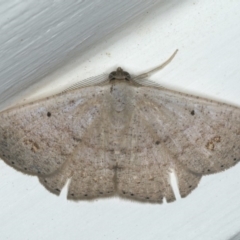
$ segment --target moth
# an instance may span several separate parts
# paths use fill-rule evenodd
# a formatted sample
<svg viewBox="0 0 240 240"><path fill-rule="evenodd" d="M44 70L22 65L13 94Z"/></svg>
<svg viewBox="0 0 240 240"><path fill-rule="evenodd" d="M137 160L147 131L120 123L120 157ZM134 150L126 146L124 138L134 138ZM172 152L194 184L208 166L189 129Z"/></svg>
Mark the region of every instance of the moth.
<svg viewBox="0 0 240 240"><path fill-rule="evenodd" d="M176 51L166 62L149 72L136 77L131 77L129 73L120 68L110 74L106 81L72 89L56 95L21 106L11 108L0 113L0 156L7 164L24 173L37 176L41 184L50 191L58 195L69 178L68 199L79 200L117 195L135 200L161 203L165 197L167 202L175 201L175 196L170 181L170 171L174 172L177 178L180 195L184 197L197 187L202 176L223 171L237 164L240 158L240 109L226 104L170 90L157 86L146 79L148 75L166 66L175 57Z"/></svg>

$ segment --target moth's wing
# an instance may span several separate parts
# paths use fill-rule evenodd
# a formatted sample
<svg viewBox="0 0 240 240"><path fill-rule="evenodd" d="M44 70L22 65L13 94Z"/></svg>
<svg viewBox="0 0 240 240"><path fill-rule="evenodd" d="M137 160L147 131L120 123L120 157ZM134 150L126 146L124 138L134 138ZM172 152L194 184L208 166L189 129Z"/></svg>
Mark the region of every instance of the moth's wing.
<svg viewBox="0 0 240 240"><path fill-rule="evenodd" d="M167 202L171 202L175 200L175 196L170 181L170 173L174 167L171 153L167 147L160 143L160 139L156 131L146 120L145 115L146 113L137 102L128 128L128 132L122 141L127 140L125 144L127 149L121 159L119 159L119 163L116 174L117 178L117 187L119 195L124 197L137 199L143 201L158 202L162 202L163 198L165 198ZM189 194L198 184L201 178L201 176L195 174L183 168L179 164L178 169L180 173L179 178L182 187L180 190L182 196Z"/></svg>
<svg viewBox="0 0 240 240"><path fill-rule="evenodd" d="M169 152L172 157L172 163L176 169L177 175L181 175L183 170L179 170L179 165L183 169L198 175L202 175L219 172L235 165L240 159L240 109L226 104L197 97L164 89L147 87L139 88L138 101L137 105L141 106L142 116L158 137L160 145L164 146Z"/></svg>
<svg viewBox="0 0 240 240"><path fill-rule="evenodd" d="M99 120L102 104L104 100L104 93L109 88L106 86L99 87L95 86L93 87L83 88L68 92L26 105L10 109L5 111L0 114L0 157L7 163L17 169L30 174L43 175L49 175L61 168L63 164L67 162L72 155L76 146L78 146L87 130L95 122Z"/></svg>
<svg viewBox="0 0 240 240"><path fill-rule="evenodd" d="M73 200L86 199L93 199L93 198L109 196L113 195L115 191L114 180L115 171L113 166L115 163L111 160L110 152L108 151L109 139L108 135L109 117L107 110L109 105L110 104L106 101L101 108L100 116L87 128L85 132L68 161L62 165L61 169L54 173L48 176L40 177L40 181L47 189L56 194L59 194L67 179L70 178L70 181L68 189L68 198ZM109 90L105 96L110 93L110 88ZM81 128L81 124L77 126Z"/></svg>
<svg viewBox="0 0 240 240"><path fill-rule="evenodd" d="M128 138L132 140L128 144L130 147L126 153L125 160L117 171L118 181L118 190L120 194L129 197L137 198L143 200L157 201L161 202L164 196L168 201L174 201L174 196L170 184L169 173L172 168L175 172L178 180L179 190L182 197L187 196L193 189L197 187L202 175L221 171L234 165L240 160L240 147L238 143L240 142L240 110L235 107L213 101L200 98L159 88L147 87L142 87L136 88L135 104L136 108L129 126Z"/></svg>
<svg viewBox="0 0 240 240"><path fill-rule="evenodd" d="M168 161L168 156L164 149L159 148L156 144L157 139L154 138L151 133L152 130L148 128L144 119L138 109L135 107L131 120L129 124L127 133L122 141L127 141L123 144L126 146L126 150L118 161L118 166L116 175L118 194L123 197L137 199L141 201L162 202L164 196L169 201L175 200L174 194L170 185L170 179L169 175L170 171L170 161Z"/></svg>

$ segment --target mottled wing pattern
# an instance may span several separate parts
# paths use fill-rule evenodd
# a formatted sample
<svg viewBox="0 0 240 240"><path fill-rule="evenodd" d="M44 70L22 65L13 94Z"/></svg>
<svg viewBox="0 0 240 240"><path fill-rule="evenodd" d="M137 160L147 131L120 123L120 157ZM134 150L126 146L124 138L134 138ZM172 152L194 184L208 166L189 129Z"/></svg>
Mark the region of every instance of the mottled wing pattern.
<svg viewBox="0 0 240 240"><path fill-rule="evenodd" d="M154 132L154 130L146 121L141 110L136 106L132 115L131 121L129 122L128 131L125 137L129 140L126 147L116 160L118 162L118 166L116 174L118 191L120 195L124 197L137 199L143 201L162 202L164 196L169 202L175 200L175 197L171 187L169 175L171 168L171 160L167 150L161 145L159 145L159 139Z"/></svg>
<svg viewBox="0 0 240 240"><path fill-rule="evenodd" d="M72 199L76 200L83 199L90 199L98 197L110 196L115 193L115 184L114 180L115 170L110 157L110 153L108 150L108 136L107 129L108 121L105 121L106 117L105 104L102 103L101 111L97 119L86 130L79 140L78 144L75 148L68 160L62 167L60 170L51 175L40 178L41 183L52 192L58 194L61 190L68 178L70 178L70 182L68 190L68 199ZM79 122L76 127L81 126Z"/></svg>
<svg viewBox="0 0 240 240"><path fill-rule="evenodd" d="M90 88L80 89L55 96L23 106L4 111L0 116L0 157L7 163L17 169L27 173L42 176L51 174L64 167L75 149L81 141L83 136L88 128L99 118L104 97L104 91L106 91L106 87L88 87Z"/></svg>
<svg viewBox="0 0 240 240"><path fill-rule="evenodd" d="M179 190L182 197L186 196L195 188L196 188L201 178L201 174L196 173L185 167L182 163L178 161L174 153L165 143L165 139L171 131L175 123L176 119L172 119L170 108L169 113L160 111L161 105L160 100L153 103L152 99L148 99L148 97L155 99L151 88L139 87L141 88L136 88L135 108L128 128L129 129L127 137L130 140L126 149L125 155L119 162L117 173L118 193L124 197L133 198L144 201L161 202L164 198L169 202L176 200L170 183L170 172L174 169L178 178ZM172 128L168 128L169 121L172 121ZM161 92L158 90L156 94L161 96Z"/></svg>
<svg viewBox="0 0 240 240"><path fill-rule="evenodd" d="M224 170L236 164L240 159L240 109L225 104L180 93L160 88L136 85L125 82L77 89L23 106L7 110L0 114L0 157L7 163L17 169L29 174L37 175L41 183L49 190L58 195L69 178L68 199L89 199L104 196L110 196L116 193L127 198L132 198L144 201L161 202L164 198L169 202L174 201L175 197L170 182L169 172L174 170L178 180L179 190L182 197L187 196L198 184L203 175L214 173Z"/></svg>
<svg viewBox="0 0 240 240"><path fill-rule="evenodd" d="M142 117L145 121L144 126L148 126L157 144L159 155L159 161L163 162L167 159L169 159L168 165L174 169L177 176L181 195L186 196L190 191L196 187L202 175L219 172L235 165L240 159L240 109L233 106L172 91L164 89L159 89L148 87L143 87L138 90L139 93L136 98L136 104L139 108Z"/></svg>

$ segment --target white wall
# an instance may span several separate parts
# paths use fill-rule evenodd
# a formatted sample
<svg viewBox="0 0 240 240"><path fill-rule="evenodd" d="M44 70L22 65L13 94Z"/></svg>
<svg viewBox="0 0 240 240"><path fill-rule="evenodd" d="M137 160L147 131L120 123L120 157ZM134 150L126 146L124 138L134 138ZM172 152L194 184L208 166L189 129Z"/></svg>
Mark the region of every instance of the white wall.
<svg viewBox="0 0 240 240"><path fill-rule="evenodd" d="M160 3L160 5L170 5L165 1L157 0L143 1L110 1L104 0L86 1L72 0L48 1L24 0L26 1L14 0L6 1L2 0L0 3L0 49L1 56L0 75L0 101L2 105L4 101L12 102L17 101L19 92L25 91L22 96L26 96L25 89L38 82L44 77L55 71L74 59L84 54L90 46L97 45L101 39L147 10Z"/></svg>

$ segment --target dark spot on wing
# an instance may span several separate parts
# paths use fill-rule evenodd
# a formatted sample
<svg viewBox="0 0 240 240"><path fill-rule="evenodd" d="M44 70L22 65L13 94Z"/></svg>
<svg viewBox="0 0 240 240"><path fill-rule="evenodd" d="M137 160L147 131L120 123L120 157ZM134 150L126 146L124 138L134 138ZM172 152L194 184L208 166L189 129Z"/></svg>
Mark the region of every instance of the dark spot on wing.
<svg viewBox="0 0 240 240"><path fill-rule="evenodd" d="M74 105L75 104L75 100L70 100L69 103L69 105Z"/></svg>
<svg viewBox="0 0 240 240"><path fill-rule="evenodd" d="M76 137L73 137L73 140L77 142L81 142L81 139Z"/></svg>

